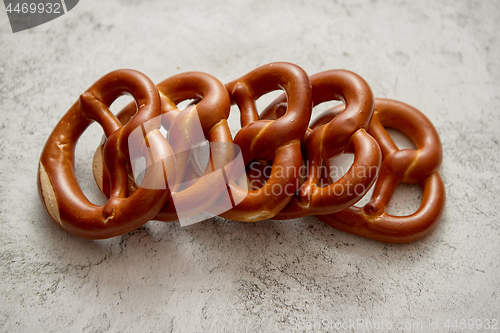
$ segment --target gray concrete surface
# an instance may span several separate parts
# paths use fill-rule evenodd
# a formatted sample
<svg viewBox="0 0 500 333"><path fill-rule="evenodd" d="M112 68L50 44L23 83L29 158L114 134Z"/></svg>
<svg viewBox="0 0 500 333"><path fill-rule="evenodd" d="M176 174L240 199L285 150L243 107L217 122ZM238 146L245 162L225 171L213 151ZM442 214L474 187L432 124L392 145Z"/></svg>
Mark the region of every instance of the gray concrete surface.
<svg viewBox="0 0 500 333"><path fill-rule="evenodd" d="M193 1L83 0L70 12L46 24L13 35L4 8L0 8L0 330L7 332L47 331L62 332L268 332L383 331L392 325L393 331L461 331L460 324L480 325L500 330L500 262L499 191L500 63L499 50L500 8L497 1L268 1ZM345 68L364 76L377 96L401 100L422 110L434 123L443 141L444 159L441 171L447 190L447 206L439 227L423 240L404 245L387 245L336 231L312 217L288 221L265 221L251 225L216 218L184 228L175 223L151 222L130 234L103 241L86 241L67 234L51 223L39 200L36 188L37 161L44 143L54 125L78 97L92 82L113 69L132 68L143 72L157 82L176 73L194 70L209 72L225 83L256 67L274 61L292 61L311 74L328 69ZM77 148L77 175L86 193L96 202L102 201L92 180L90 159L100 139L101 129L93 124ZM391 209L401 215L417 207L419 190L412 186L402 187Z"/></svg>

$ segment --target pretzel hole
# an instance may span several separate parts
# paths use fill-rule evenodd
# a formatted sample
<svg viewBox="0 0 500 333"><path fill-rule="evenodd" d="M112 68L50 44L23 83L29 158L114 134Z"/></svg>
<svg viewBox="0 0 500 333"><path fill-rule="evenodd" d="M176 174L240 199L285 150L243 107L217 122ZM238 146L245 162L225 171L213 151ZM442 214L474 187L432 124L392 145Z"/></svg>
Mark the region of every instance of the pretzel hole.
<svg viewBox="0 0 500 333"><path fill-rule="evenodd" d="M420 206L422 199L423 192L421 188L416 184L398 184L391 198L389 203L386 208L386 213L396 216L405 216L410 215L416 212Z"/></svg>
<svg viewBox="0 0 500 333"><path fill-rule="evenodd" d="M313 107L312 112L310 124L313 124L316 120L316 119L320 117L326 112L331 110L332 109L338 109L343 110L344 108L343 106L341 109L340 105L344 105L345 104L341 101L337 100L329 100L331 101L326 101L319 104Z"/></svg>
<svg viewBox="0 0 500 333"><path fill-rule="evenodd" d="M186 99L176 104L178 109L181 111L183 110L189 106L198 102L198 100L194 99Z"/></svg>
<svg viewBox="0 0 500 333"><path fill-rule="evenodd" d="M103 133L102 129L98 123L93 122L81 136L78 141L75 148L75 176L82 191L89 201L97 205L103 205L106 203L107 199L101 192L96 185L96 180L94 177L92 164L88 162L93 160L96 147L101 146L102 139L99 141L95 138L103 138Z"/></svg>
<svg viewBox="0 0 500 333"><path fill-rule="evenodd" d="M402 132L396 129L392 128L386 128L387 133L389 134L393 141L400 150L405 149L411 149L415 150L417 148L416 147L412 140L406 135Z"/></svg>
<svg viewBox="0 0 500 333"><path fill-rule="evenodd" d="M162 125L159 130L160 132L163 136L163 137L167 138L168 134L168 130Z"/></svg>
<svg viewBox="0 0 500 333"><path fill-rule="evenodd" d="M322 175L321 179L329 179L328 183L321 184L323 187L328 185L337 181L345 175L351 167L354 161L354 154L349 153L345 153L334 157L329 160L329 168L325 167L326 166L322 167Z"/></svg>
<svg viewBox="0 0 500 333"><path fill-rule="evenodd" d="M146 159L143 157L141 157L137 159L133 161L132 160L133 166L133 175L135 184L140 185L144 179L147 164L146 163Z"/></svg>
<svg viewBox="0 0 500 333"><path fill-rule="evenodd" d="M135 105L135 100L132 96L128 94L124 94L116 99L110 106L109 109L114 115L116 115L129 104L134 103Z"/></svg>
<svg viewBox="0 0 500 333"><path fill-rule="evenodd" d="M361 208L365 206L370 200L372 196L374 188L374 186L372 186L368 191L354 206Z"/></svg>
<svg viewBox="0 0 500 333"><path fill-rule="evenodd" d="M229 116L227 120L231 135L234 139L235 136L241 128L240 116L240 112L238 106L236 105L232 105L230 109L230 111Z"/></svg>
<svg viewBox="0 0 500 333"><path fill-rule="evenodd" d="M200 143L199 143L193 147L190 151L190 162L194 164L197 170L200 177L204 172L210 162L210 144L208 140L206 140Z"/></svg>
<svg viewBox="0 0 500 333"><path fill-rule="evenodd" d="M283 90L273 90L259 97L255 102L256 108L259 112L259 116L261 116L263 110L272 103L272 102L285 93ZM277 118L278 118L283 115L277 115L276 119ZM283 111L286 112L286 109Z"/></svg>

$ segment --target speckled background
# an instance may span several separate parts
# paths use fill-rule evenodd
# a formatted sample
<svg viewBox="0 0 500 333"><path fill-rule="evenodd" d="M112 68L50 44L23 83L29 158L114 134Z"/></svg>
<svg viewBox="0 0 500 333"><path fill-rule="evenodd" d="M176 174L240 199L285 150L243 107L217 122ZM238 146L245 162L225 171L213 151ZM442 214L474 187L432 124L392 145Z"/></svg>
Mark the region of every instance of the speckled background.
<svg viewBox="0 0 500 333"><path fill-rule="evenodd" d="M54 21L13 35L3 6L0 13L0 330L7 332L47 331L96 332L325 332L340 327L342 331L386 331L406 326L408 331L460 331L460 320L479 319L483 326L500 319L499 281L500 271L499 171L500 81L500 8L497 1L275 1L271 0L243 1L82 0L74 9ZM184 228L175 223L151 222L130 234L103 241L88 241L73 237L50 223L36 191L37 158L53 126L84 90L105 73L118 68L132 68L143 72L157 82L182 71L203 70L227 82L258 66L274 61L294 62L311 74L328 69L345 68L365 77L377 96L402 100L422 110L435 125L442 139L444 159L441 171L447 190L447 207L438 228L425 239L406 245L387 245L336 231L313 217L288 221L265 221L253 224L238 223L216 218ZM102 133L98 125L92 125L77 147L77 175L86 194L95 202L102 202L91 174L91 157ZM407 214L418 207L419 188L401 185L391 206L392 213ZM236 130L237 118L232 117L231 124Z"/></svg>

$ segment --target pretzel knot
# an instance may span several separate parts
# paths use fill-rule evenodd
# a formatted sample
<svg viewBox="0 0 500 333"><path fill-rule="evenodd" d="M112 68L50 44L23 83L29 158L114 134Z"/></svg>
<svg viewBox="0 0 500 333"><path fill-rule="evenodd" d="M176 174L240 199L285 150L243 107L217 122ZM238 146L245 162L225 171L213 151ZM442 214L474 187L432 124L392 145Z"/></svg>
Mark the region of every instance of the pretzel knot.
<svg viewBox="0 0 500 333"><path fill-rule="evenodd" d="M237 104L241 112L241 120L242 128L236 135L234 141L241 149L245 165L256 159L272 160L273 165L269 179L259 188L253 188L249 191L244 190L234 182L229 183L233 197L240 198L244 196L236 207L219 215L235 221L259 221L273 217L289 203L299 186L299 176L296 172L302 164L301 140L306 132L312 109L311 86L308 76L300 67L289 63L273 63L256 69L238 79L227 84L226 87L230 94L232 102ZM279 89L285 90L287 98L287 109L281 117L275 120L261 120L256 108L255 101L264 94Z"/></svg>
<svg viewBox="0 0 500 333"><path fill-rule="evenodd" d="M401 243L413 241L423 237L435 228L443 212L445 200L445 188L438 172L442 159L442 150L440 141L437 133L431 122L418 110L404 103L386 99L375 99L375 111L369 127L369 132L377 141L381 148L383 156L383 163L370 201L362 208L353 206L334 214L318 216L320 220L335 228L368 238L391 243ZM395 216L387 214L385 210L393 194L396 187L400 183L412 183L419 184L423 191L423 197L420 206L416 212L407 216ZM416 149L398 149L384 127L394 128L406 134L415 145ZM332 109L328 113L330 117L335 117L340 109Z"/></svg>
<svg viewBox="0 0 500 333"><path fill-rule="evenodd" d="M153 218L171 196L166 178L173 177L174 166L173 151L159 131L160 121L153 121L160 113L160 98L154 84L143 74L130 70L120 70L108 74L91 86L69 110L58 123L46 142L40 158L38 177L38 188L46 208L52 218L60 227L80 237L97 239L111 237L125 233L137 228ZM97 121L102 127L107 138L104 148L104 165L112 176L110 180L110 198L104 206L93 205L84 195L75 177L74 166L75 147L80 136L93 121ZM137 128L141 129L141 140L134 143L150 166L146 171L142 186L128 197L126 162L130 159L128 143L129 136ZM126 126L122 126L118 120L108 109L112 102L123 93L132 94L137 105L137 112ZM151 160L151 155L144 153L149 149L156 160Z"/></svg>
<svg viewBox="0 0 500 333"><path fill-rule="evenodd" d="M330 118L323 124L314 129L309 129L303 140L303 148L305 152L305 160L306 178L290 204L274 217L278 219L286 219L297 218L309 215L334 213L348 207L362 198L372 185L375 180L381 161L381 154L377 143L365 130L368 126L373 113L374 98L369 85L357 74L343 70L331 70L316 74L310 77L313 90L313 106L332 100L339 100L345 103L345 110L334 118ZM322 186L322 178L329 171L325 169L326 161L344 152L352 152L356 156L353 165L344 176L334 183ZM263 113L264 117L273 118L281 113L285 104L285 96L281 96L268 106Z"/></svg>
<svg viewBox="0 0 500 333"><path fill-rule="evenodd" d="M172 146L175 156L175 178L170 184L172 193L172 197L153 219L167 222L188 219L211 208L224 193L226 189L226 183L236 175L232 171L236 168L231 163L238 152L235 149L227 121L230 109L230 101L228 93L224 86L214 77L208 74L199 72L189 72L176 75L163 81L156 86L161 96L161 123L168 132L168 141ZM109 195L109 191L105 185L108 179L108 173L99 161L103 153L102 145L96 152L94 159L95 163L94 174L100 185L101 190L105 195ZM198 149L206 140L209 142L208 148L210 152L209 162L203 171L200 161L196 164L191 163L193 159L198 160ZM123 124L127 123L133 115L135 103L131 103L119 113L118 117ZM134 192L137 187L136 180L139 170L135 172L132 166L129 173L129 191ZM187 100L195 100L187 108L181 111L177 108L177 104ZM231 203L226 200L224 206L225 210L232 208Z"/></svg>

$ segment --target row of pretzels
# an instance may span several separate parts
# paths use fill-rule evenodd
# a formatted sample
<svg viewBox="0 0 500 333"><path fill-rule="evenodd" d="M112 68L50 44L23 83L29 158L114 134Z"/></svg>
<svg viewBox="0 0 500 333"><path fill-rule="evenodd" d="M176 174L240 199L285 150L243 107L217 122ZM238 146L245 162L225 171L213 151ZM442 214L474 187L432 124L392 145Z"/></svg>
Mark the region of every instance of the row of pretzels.
<svg viewBox="0 0 500 333"><path fill-rule="evenodd" d="M357 74L344 70L331 70L308 76L303 69L291 63L272 63L260 67L225 85L208 73L190 72L175 75L156 85L148 77L134 70L118 70L105 75L84 92L57 124L48 139L41 154L38 175L39 192L49 215L58 226L79 237L98 239L121 235L139 227L150 220L177 221L180 213L191 215L207 211L231 220L249 222L271 219L290 219L313 215L334 228L379 241L394 243L410 242L421 238L433 230L441 218L445 201L445 189L438 171L442 158L442 150L439 137L431 122L417 109L398 101L374 98L369 85ZM83 194L74 173L74 157L77 140L94 120L102 126L106 138L94 156L93 171L99 188L110 199L102 206L94 205ZM422 201L416 212L407 216L394 216L386 213L386 208L399 182L417 184L422 188ZM325 170L331 170L333 158L344 153L354 154L352 166L340 179L334 180ZM204 141L212 144L206 168L196 167L192 147ZM417 149L398 149L385 128L396 128L410 138ZM231 108L235 103L240 111L241 127L233 139L227 121ZM282 94L259 114L255 102L260 96L275 90L284 90ZM310 124L312 107L334 99L344 103L326 111ZM108 108L122 94L130 94L134 100L115 116ZM146 167L141 182L134 178L131 163L138 153L144 158ZM242 156L244 179L243 184L233 162L238 154ZM354 205L373 187L373 193L369 202L361 208ZM192 99L190 106L180 111L177 104ZM168 140L161 127L168 130ZM226 181L220 186L221 176Z"/></svg>

